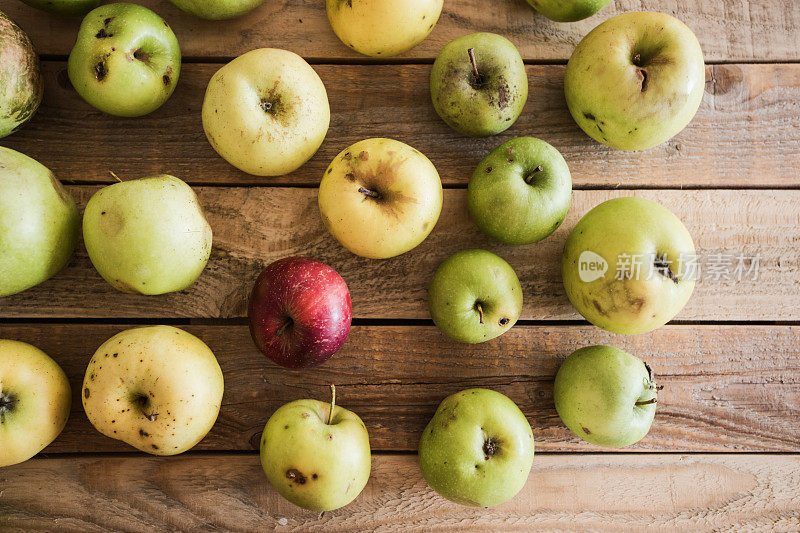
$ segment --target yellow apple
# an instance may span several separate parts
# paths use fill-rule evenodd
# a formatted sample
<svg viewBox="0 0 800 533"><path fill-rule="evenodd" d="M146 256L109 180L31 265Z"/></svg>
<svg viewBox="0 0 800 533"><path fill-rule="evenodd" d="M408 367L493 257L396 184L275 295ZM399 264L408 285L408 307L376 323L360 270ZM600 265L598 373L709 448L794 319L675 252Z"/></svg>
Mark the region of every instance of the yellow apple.
<svg viewBox="0 0 800 533"><path fill-rule="evenodd" d="M277 49L257 49L241 55L217 71L209 82L202 107L202 121L207 138L214 149L232 165L247 173L260 176L275 176L290 173L305 163L317 150L325 138L330 123L330 110L326 90L323 83L313 68L295 53Z"/></svg>
<svg viewBox="0 0 800 533"><path fill-rule="evenodd" d="M443 0L327 0L326 4L328 17L334 32L345 45L358 52L370 56L393 56L412 49L427 37L437 22L443 8Z"/></svg>
<svg viewBox="0 0 800 533"><path fill-rule="evenodd" d="M85 412L91 423L103 434L155 455L174 455L192 448L210 431L219 413L223 392L223 376L215 356L205 343L190 333L170 326L152 326L124 330L106 341L94 354L86 371L81 395Z"/></svg>
<svg viewBox="0 0 800 533"><path fill-rule="evenodd" d="M42 351L27 343L0 339L0 467L12 465L28 460L47 446L61 433L69 416L71 400L71 389L66 375L56 362Z"/></svg>
<svg viewBox="0 0 800 533"><path fill-rule="evenodd" d="M409 251L421 243L433 229L441 212L443 195L441 181L435 168L428 158L412 147L392 139L374 138L358 142L341 152L328 167L320 184L318 201L323 222L331 234L344 246L355 254L369 258L380 259L393 257Z"/></svg>

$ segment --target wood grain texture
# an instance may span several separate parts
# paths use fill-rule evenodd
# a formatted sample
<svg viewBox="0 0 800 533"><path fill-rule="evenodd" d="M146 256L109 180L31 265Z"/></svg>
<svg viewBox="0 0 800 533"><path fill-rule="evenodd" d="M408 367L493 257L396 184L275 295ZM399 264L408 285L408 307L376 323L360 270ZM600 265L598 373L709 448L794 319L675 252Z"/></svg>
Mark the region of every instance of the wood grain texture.
<svg viewBox="0 0 800 533"><path fill-rule="evenodd" d="M430 36L416 48L400 57L431 59L452 39L471 32L488 31L503 34L515 44L524 58L531 60L566 60L582 37L603 20L624 12L641 10L660 11L674 15L689 25L697 35L707 61L735 60L792 60L800 58L800 6L791 0L721 0L710 2L691 0L616 0L594 17L572 24L555 23L538 14L522 0L502 0L488 9L482 0L459 0L446 3L441 18ZM329 26L323 0L270 0L250 14L235 20L222 22L204 21L181 12L166 0L142 0L142 4L156 11L170 23L178 37L184 57L231 57L258 47L284 48L310 58L339 59L364 58L340 42ZM48 15L13 0L1 0L0 8L28 32L39 53L65 55L72 47L80 20Z"/></svg>
<svg viewBox="0 0 800 533"><path fill-rule="evenodd" d="M338 403L360 415L369 429L373 450L415 451L420 435L442 398L465 388L484 387L504 392L518 404L530 421L539 451L602 451L579 440L563 426L553 406L552 381L562 360L573 351L586 345L609 344L631 352L650 364L662 389L655 423L648 437L627 451L712 452L769 451L800 452L800 348L800 328L785 326L667 326L647 335L625 337L588 326L518 326L494 341L472 346L451 342L431 326L355 326L344 349L323 366L298 372L281 368L264 358L252 344L247 326L185 326L207 343L216 354L226 379L221 415L212 431L197 448L203 450L255 450L268 417L285 402L303 398L329 399L328 384L337 384ZM73 410L65 430L46 452L119 452L133 449L95 432L82 410L80 396L83 377L90 357L105 340L126 327L119 325L33 325L0 325L0 338L20 339L40 347L62 365L73 387Z"/></svg>
<svg viewBox="0 0 800 533"><path fill-rule="evenodd" d="M252 177L233 168L215 153L204 136L200 112L206 84L220 64L185 64L176 93L165 106L145 118L127 119L102 114L85 103L68 84L64 61L44 62L45 102L31 123L3 141L3 145L22 151L49 167L60 179L73 183L113 182L108 171L130 178L169 172L193 184L273 185L288 184L317 185L327 165L344 147L368 137L393 137L417 147L433 161L446 185L465 185L481 158L503 141L522 135L541 137L560 149L569 163L575 188L798 187L796 171L800 163L800 106L800 65L720 65L708 67L705 99L694 121L677 138L650 150L634 153L613 150L590 139L576 126L567 109L563 94L563 66L528 66L529 98L521 119L504 134L486 139L465 138L450 130L437 116L429 100L429 65L348 66L344 65L319 65L315 67L327 86L332 112L330 132L318 153L305 165L291 175L274 178Z"/></svg>
<svg viewBox="0 0 800 533"><path fill-rule="evenodd" d="M566 221L552 236L537 244L522 246L503 246L482 235L468 218L465 190L446 190L441 218L428 239L412 251L394 259L378 261L357 257L340 246L325 230L319 216L315 189L281 188L231 188L217 187L197 189L215 235L212 257L202 276L186 291L155 297L119 293L99 278L82 247L66 269L39 286L0 301L0 317L38 317L161 318L165 317L222 318L246 316L247 298L260 269L275 260L292 255L309 255L330 264L344 277L350 289L356 318L428 319L427 288L438 264L457 250L482 247L503 256L517 272L524 290L523 319L571 320L580 318L567 300L560 277L560 259L566 237L579 218L592 207L613 197L634 195L659 201L683 219L694 239L700 258L701 280L685 309L677 317L681 320L787 321L800 319L800 258L796 253L800 235L800 191L709 190L697 191L576 191ZM720 264L718 253L735 263L735 256L758 256L758 279L713 279L709 265ZM96 188L83 186L70 188L82 206Z"/></svg>
<svg viewBox="0 0 800 533"><path fill-rule="evenodd" d="M282 499L267 482L256 455L216 456L202 455L164 459L138 457L118 458L39 459L0 471L0 529L6 532L57 531L83 533L106 531L312 531L565 531L797 531L800 527L799 493L800 460L799 456L729 455L538 455L526 485L510 502L488 509L457 506L436 495L422 478L415 456L373 456L371 480L359 497L347 507L322 514L305 511Z"/></svg>

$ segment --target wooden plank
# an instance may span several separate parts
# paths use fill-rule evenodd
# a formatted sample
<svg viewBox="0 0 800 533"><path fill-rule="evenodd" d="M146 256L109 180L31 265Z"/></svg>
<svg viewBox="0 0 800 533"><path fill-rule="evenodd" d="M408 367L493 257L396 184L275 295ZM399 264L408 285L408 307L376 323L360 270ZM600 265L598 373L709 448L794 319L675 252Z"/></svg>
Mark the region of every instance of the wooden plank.
<svg viewBox="0 0 800 533"><path fill-rule="evenodd" d="M800 373L799 326L667 326L647 335L623 337L588 326L555 327L518 326L497 340L474 346L452 343L430 326L355 326L344 349L322 367L292 372L267 361L253 346L247 326L236 326L186 326L187 330L201 337L214 351L225 375L226 387L221 414L214 428L197 449L204 450L257 450L261 433L269 416L282 404L300 398L328 399L328 384L337 383L339 404L356 412L366 422L374 450L416 451L419 436L443 397L469 387L486 387L501 391L518 403L533 427L538 450L545 451L604 451L579 440L562 425L552 403L552 381L563 358L583 345L610 344L631 352L651 364L662 389L656 420L648 437L627 451L712 452L800 452ZM82 410L80 396L83 377L89 358L102 342L127 326L90 324L80 325L29 324L0 326L0 337L27 341L45 350L62 365L73 387L73 409L68 426L47 452L113 452L133 450L94 431Z"/></svg>
<svg viewBox="0 0 800 533"><path fill-rule="evenodd" d="M776 455L538 455L526 485L512 501L489 509L458 506L436 495L421 477L415 456L373 456L371 482L354 502L342 509L321 514L305 511L282 499L267 482L256 455L198 455L168 459L137 457L39 459L0 471L0 528L7 532L58 531L90 532L101 531L291 531L509 531L554 530L629 531L797 531L800 527L799 497L800 457Z"/></svg>
<svg viewBox="0 0 800 533"><path fill-rule="evenodd" d="M487 10L483 0L462 0L456 3L445 2L444 12L431 35L420 46L400 57L431 59L452 39L471 32L488 31L503 34L515 43L525 59L565 61L584 34L604 20L620 13L639 10L662 11L676 16L688 24L698 36L707 61L795 60L800 58L800 8L792 0L723 0L699 3L695 0L617 0L594 17L572 24L555 23L538 14L522 0L513 0ZM164 0L142 0L142 4L153 9L167 20L176 32L184 57L231 57L261 45L289 49L306 57L330 59L364 58L343 45L331 30L322 2L315 0L271 0L252 13L237 20L223 22L203 21L183 13ZM40 53L66 55L73 45L80 19L57 18L10 0L1 0L0 8L27 31Z"/></svg>
<svg viewBox="0 0 800 533"><path fill-rule="evenodd" d="M123 294L113 289L96 274L82 247L67 268L48 281L28 291L0 300L0 317L98 317L102 318L213 317L244 317L252 282L267 263L289 255L311 255L333 266L348 283L354 303L354 316L362 318L428 319L427 288L438 264L455 251L471 248L485 248L500 254L515 268L524 290L523 319L571 320L580 318L566 298L560 278L560 258L566 236L581 216L598 203L613 197L634 195L654 199L671 209L687 224L699 252L702 278L686 308L677 317L681 320L800 320L800 260L796 252L800 234L800 191L717 190L689 191L575 191L569 216L554 235L537 244L525 246L502 246L481 234L468 218L465 190L445 190L443 212L431 236L415 250L391 260L377 261L357 257L340 246L324 229L319 216L315 189L279 188L210 188L197 189L214 232L214 247L209 265L196 283L183 292L155 297ZM717 255L733 264L737 255L759 257L757 279L714 279L708 266L722 264ZM82 205L96 188L74 187L72 191Z"/></svg>
<svg viewBox="0 0 800 533"><path fill-rule="evenodd" d="M393 137L413 145L425 153L437 167L445 185L465 185L480 159L503 141L523 134L541 137L562 151L570 166L575 188L648 187L674 188L697 187L797 187L796 170L800 164L800 88L800 65L720 65L707 67L706 94L699 113L687 129L670 142L641 153L615 151L591 140L577 127L568 112L563 97L563 66L529 66L529 99L522 117L507 133L487 139L472 139L458 136L439 119L430 103L428 84L430 65L349 66L345 65L319 65L315 67L326 84L333 113L328 137L315 157L294 174L276 178L259 178L237 171L214 152L203 134L200 112L205 86L220 64L185 64L177 92L163 108L145 118L127 119L103 115L81 100L67 82L64 62L44 61L45 102L33 121L2 143L30 155L52 169L62 180L74 183L112 182L109 170L129 178L168 172L194 184L239 184L244 185L317 184L330 161L345 147L366 137Z"/></svg>

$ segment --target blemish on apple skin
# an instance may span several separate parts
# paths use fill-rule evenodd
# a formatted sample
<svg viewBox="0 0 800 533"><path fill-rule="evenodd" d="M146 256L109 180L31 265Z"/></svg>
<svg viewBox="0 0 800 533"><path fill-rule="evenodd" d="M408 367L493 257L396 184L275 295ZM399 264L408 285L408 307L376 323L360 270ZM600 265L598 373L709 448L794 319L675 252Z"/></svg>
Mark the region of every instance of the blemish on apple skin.
<svg viewBox="0 0 800 533"><path fill-rule="evenodd" d="M90 392L89 388L84 388L84 398L88 399L90 396Z"/></svg>
<svg viewBox="0 0 800 533"><path fill-rule="evenodd" d="M587 428L582 426L581 428L587 435L591 434L591 431Z"/></svg>

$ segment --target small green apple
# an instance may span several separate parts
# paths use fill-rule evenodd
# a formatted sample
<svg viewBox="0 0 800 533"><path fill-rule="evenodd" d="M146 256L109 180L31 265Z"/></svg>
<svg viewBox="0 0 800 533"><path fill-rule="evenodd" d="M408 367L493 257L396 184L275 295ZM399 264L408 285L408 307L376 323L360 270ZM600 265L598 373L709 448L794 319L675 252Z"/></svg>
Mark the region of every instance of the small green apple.
<svg viewBox="0 0 800 533"><path fill-rule="evenodd" d="M606 447L624 447L636 443L648 433L656 413L657 389L650 367L634 356L611 346L588 346L580 349L569 355L559 369L555 379L554 390L555 407L561 419L570 430L587 442Z"/></svg>
<svg viewBox="0 0 800 533"><path fill-rule="evenodd" d="M0 10L0 139L14 132L23 124L32 118L41 103L43 88L39 59L27 34Z"/></svg>
<svg viewBox="0 0 800 533"><path fill-rule="evenodd" d="M495 149L481 161L469 181L467 197L469 210L473 220L484 233L506 244L530 244L541 240L553 233L564 220L570 204L572 185L569 169L564 159L557 149L544 141L531 137L520 137L506 142Z"/></svg>
<svg viewBox="0 0 800 533"><path fill-rule="evenodd" d="M445 398L423 432L419 445L419 462L424 477L434 490L445 498L462 505L487 507L500 504L511 499L524 487L530 472L534 456L534 440L531 428L526 418L514 402L501 393L485 389L468 389Z"/></svg>
<svg viewBox="0 0 800 533"><path fill-rule="evenodd" d="M274 176L287 174L296 170L315 154L325 138L330 123L330 108L324 84L312 67L296 53L277 49L257 49L243 54L221 68L211 79L205 93L202 109L203 128L209 142L217 153L232 165L247 173L260 176Z"/></svg>
<svg viewBox="0 0 800 533"><path fill-rule="evenodd" d="M322 220L328 230L339 242L353 253L367 258L384 259L402 254L416 247L430 234L440 215L443 199L442 184L435 167L425 155L408 145L392 139L374 138L358 142L345 149L331 162L320 183L318 201Z"/></svg>
<svg viewBox="0 0 800 533"><path fill-rule="evenodd" d="M705 67L701 48L695 35L685 24L670 15L648 12L634 12L615 16L596 27L576 47L567 65L565 77L565 94L570 113L584 132L594 139L613 148L624 150L644 150L665 142L680 132L692 120L702 100L705 86Z"/></svg>
<svg viewBox="0 0 800 533"><path fill-rule="evenodd" d="M222 20L234 18L241 16L253 10L262 4L265 0L169 0L180 9L186 12L201 18L215 20Z"/></svg>
<svg viewBox="0 0 800 533"><path fill-rule="evenodd" d="M68 16L82 16L100 5L101 0L21 0L26 4L39 9L59 15Z"/></svg>
<svg viewBox="0 0 800 533"><path fill-rule="evenodd" d="M685 306L693 291L695 284L692 262L696 260L694 244L688 231L679 219L666 208L652 201L641 198L624 197L608 200L589 211L578 223L567 238L562 257L562 279L568 297L577 310L592 324L615 333L630 334L649 332L667 323Z"/></svg>
<svg viewBox="0 0 800 533"><path fill-rule="evenodd" d="M390 57L407 51L415 47L427 37L437 22L443 8L443 0L326 0L326 8L329 20L334 31L342 42L355 51L370 56Z"/></svg>
<svg viewBox="0 0 800 533"><path fill-rule="evenodd" d="M17 341L0 339L0 468L28 460L49 445L62 432L69 416L71 400L71 389L66 375L56 362L43 352L29 344Z"/></svg>
<svg viewBox="0 0 800 533"><path fill-rule="evenodd" d="M447 259L436 270L428 294L429 309L434 323L446 335L456 341L467 343L475 343L487 341L504 333L514 325L521 313L523 297L520 282L511 266L499 256L484 250L476 249L458 252Z"/></svg>
<svg viewBox="0 0 800 533"><path fill-rule="evenodd" d="M585 19L593 15L606 6L610 0L527 0L528 3L544 16L552 20L559 22L573 22Z"/></svg>
<svg viewBox="0 0 800 533"><path fill-rule="evenodd" d="M438 115L453 129L463 134L476 137L493 135L506 130L517 120L526 102L528 94L527 74L521 56L513 44L507 38L491 33L474 33L456 39L447 44L436 59L431 72L430 87L433 104Z"/></svg>
<svg viewBox="0 0 800 533"><path fill-rule="evenodd" d="M48 279L64 267L70 259L78 239L80 218L74 200L48 169L33 159L11 149L0 146L0 297L8 296L27 289Z"/></svg>
<svg viewBox="0 0 800 533"><path fill-rule="evenodd" d="M175 455L191 449L211 430L219 414L224 388L223 375L215 356L204 342L190 333L171 326L151 326L128 329L116 334L100 346L90 360L84 377L81 397L86 415L94 427L104 435L124 442L142 451L155 455Z"/></svg>
<svg viewBox="0 0 800 533"><path fill-rule="evenodd" d="M82 98L90 104L105 113L126 117L134 117L148 114L161 106L172 94L177 84L181 65L181 56L178 41L168 24L157 14L140 5L125 3L111 3L94 9L82 20L76 41L68 59L68 72L71 83Z"/></svg>
<svg viewBox="0 0 800 533"><path fill-rule="evenodd" d="M371 455L368 432L362 420L354 413L335 405L335 389L332 385L332 399L330 404L310 399L293 401L282 406L270 417L264 429L261 441L260 454L263 469L270 483L286 499L303 508L316 511L327 511L337 509L349 504L358 496L366 485L371 472Z"/></svg>
<svg viewBox="0 0 800 533"><path fill-rule="evenodd" d="M194 282L204 269L209 258L212 244L212 232L195 193L186 183L172 176L164 175L116 183L102 189L91 197L84 212L83 229L84 242L91 261L102 277L117 289L124 292L154 295L183 290Z"/></svg>

